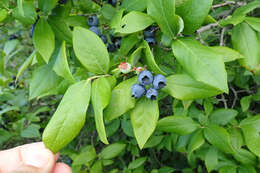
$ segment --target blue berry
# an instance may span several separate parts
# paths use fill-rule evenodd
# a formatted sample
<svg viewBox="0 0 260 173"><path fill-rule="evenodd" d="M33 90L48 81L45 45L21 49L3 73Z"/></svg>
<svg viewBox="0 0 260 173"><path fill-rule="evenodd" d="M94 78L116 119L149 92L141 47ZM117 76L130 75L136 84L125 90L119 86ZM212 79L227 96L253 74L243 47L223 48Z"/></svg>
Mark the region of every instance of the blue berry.
<svg viewBox="0 0 260 173"><path fill-rule="evenodd" d="M156 42L155 38L151 37L147 37L149 38L145 38L145 39L149 45L149 46L153 47L156 43Z"/></svg>
<svg viewBox="0 0 260 173"><path fill-rule="evenodd" d="M145 90L144 86L143 86L139 84L134 84L131 89L132 97L137 98L139 98L145 95L146 90Z"/></svg>
<svg viewBox="0 0 260 173"><path fill-rule="evenodd" d="M61 4L66 4L67 0L59 0L58 3Z"/></svg>
<svg viewBox="0 0 260 173"><path fill-rule="evenodd" d="M156 89L152 88L148 89L146 93L146 97L151 100L156 100L158 95L158 91Z"/></svg>
<svg viewBox="0 0 260 173"><path fill-rule="evenodd" d="M145 70L141 72L140 73L138 77L138 80L141 85L148 85L152 83L153 81L153 76L151 72L147 70Z"/></svg>
<svg viewBox="0 0 260 173"><path fill-rule="evenodd" d="M115 52L116 50L116 48L114 44L108 44L107 47L108 52Z"/></svg>
<svg viewBox="0 0 260 173"><path fill-rule="evenodd" d="M107 37L105 35L101 35L100 37L104 43L105 45L107 42Z"/></svg>
<svg viewBox="0 0 260 173"><path fill-rule="evenodd" d="M116 6L117 4L117 0L107 0L107 3L111 4L112 6Z"/></svg>
<svg viewBox="0 0 260 173"><path fill-rule="evenodd" d="M95 26L93 26L88 29L93 32L99 36L101 36L101 32L99 28Z"/></svg>
<svg viewBox="0 0 260 173"><path fill-rule="evenodd" d="M99 20L97 16L95 15L91 16L88 18L88 25L91 26L98 26L99 22Z"/></svg>
<svg viewBox="0 0 260 173"><path fill-rule="evenodd" d="M158 89L157 90L164 88L166 85L166 80L165 76L164 76L160 74L156 75L154 78L153 85L154 89Z"/></svg>

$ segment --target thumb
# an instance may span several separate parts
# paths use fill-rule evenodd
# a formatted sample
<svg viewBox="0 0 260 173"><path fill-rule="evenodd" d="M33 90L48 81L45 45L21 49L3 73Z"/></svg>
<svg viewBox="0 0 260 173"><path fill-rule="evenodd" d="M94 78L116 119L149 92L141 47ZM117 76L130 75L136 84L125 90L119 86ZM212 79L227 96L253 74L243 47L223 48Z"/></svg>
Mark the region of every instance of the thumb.
<svg viewBox="0 0 260 173"><path fill-rule="evenodd" d="M13 149L0 152L0 170L4 173L10 173L8 172L15 173L32 172L39 173L51 173L55 163L55 157L51 151L45 148L44 144L40 142L41 143L35 143L21 146Z"/></svg>

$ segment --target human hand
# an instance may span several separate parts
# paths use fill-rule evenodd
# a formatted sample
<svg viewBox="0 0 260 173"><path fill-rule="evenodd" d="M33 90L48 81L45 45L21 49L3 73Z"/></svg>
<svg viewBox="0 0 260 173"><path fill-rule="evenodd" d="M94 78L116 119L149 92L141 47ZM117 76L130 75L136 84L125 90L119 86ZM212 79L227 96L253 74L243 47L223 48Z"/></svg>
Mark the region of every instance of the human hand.
<svg viewBox="0 0 260 173"><path fill-rule="evenodd" d="M54 155L50 150L46 148L42 142L37 142L39 143L34 143L21 146L12 149L1 151L0 152L0 173L72 173L72 171L70 167L63 163L56 163L56 162L58 158L58 154Z"/></svg>

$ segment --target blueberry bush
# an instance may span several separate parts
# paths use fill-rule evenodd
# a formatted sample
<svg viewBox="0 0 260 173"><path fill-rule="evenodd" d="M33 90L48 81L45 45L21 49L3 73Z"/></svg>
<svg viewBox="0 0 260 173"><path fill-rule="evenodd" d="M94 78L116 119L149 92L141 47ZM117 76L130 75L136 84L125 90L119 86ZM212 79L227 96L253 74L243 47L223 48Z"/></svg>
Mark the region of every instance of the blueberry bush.
<svg viewBox="0 0 260 173"><path fill-rule="evenodd" d="M89 172L94 173L190 173L194 172L247 173L260 173L260 89L260 0L242 0L236 1L212 0L6 0L0 0L0 148L4 149L40 140L54 153L60 152L62 161L70 165L75 173Z"/></svg>

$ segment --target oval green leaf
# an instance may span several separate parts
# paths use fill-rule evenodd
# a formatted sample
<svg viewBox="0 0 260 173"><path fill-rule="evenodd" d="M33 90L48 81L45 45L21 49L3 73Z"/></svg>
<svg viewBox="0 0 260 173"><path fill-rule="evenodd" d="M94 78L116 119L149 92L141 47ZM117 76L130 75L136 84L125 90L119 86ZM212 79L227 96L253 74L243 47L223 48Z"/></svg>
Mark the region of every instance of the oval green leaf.
<svg viewBox="0 0 260 173"><path fill-rule="evenodd" d="M36 24L33 36L33 42L36 49L41 55L45 61L47 64L55 48L55 37L53 32L47 21L45 19L41 18Z"/></svg>
<svg viewBox="0 0 260 173"><path fill-rule="evenodd" d="M98 74L105 74L108 72L109 68L110 61L108 52L106 47L102 41L96 34L89 30L85 29L81 27L75 27L73 33L73 47L76 55L79 60L85 68L91 72Z"/></svg>
<svg viewBox="0 0 260 173"><path fill-rule="evenodd" d="M145 98L144 98L140 100L139 100L136 105L135 107L130 113L131 122L133 129L135 137L140 148L142 149L147 141L154 131L156 127L159 116L159 112L158 103L157 101L152 101Z"/></svg>
<svg viewBox="0 0 260 173"><path fill-rule="evenodd" d="M64 147L77 136L83 126L85 122L86 114L87 109L89 104L91 92L91 85L90 81L81 81L69 87L57 109L44 131L42 139L47 148L49 148L52 152L56 153L57 152Z"/></svg>

